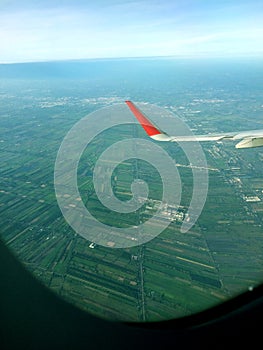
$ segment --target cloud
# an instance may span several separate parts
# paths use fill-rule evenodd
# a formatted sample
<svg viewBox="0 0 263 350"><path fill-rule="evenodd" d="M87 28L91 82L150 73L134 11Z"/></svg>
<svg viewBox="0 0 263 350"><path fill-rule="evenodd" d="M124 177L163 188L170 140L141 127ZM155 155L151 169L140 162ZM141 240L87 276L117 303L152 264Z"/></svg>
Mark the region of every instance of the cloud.
<svg viewBox="0 0 263 350"><path fill-rule="evenodd" d="M0 34L1 56L2 62L66 59L79 58L148 56L171 55L195 55L207 53L212 56L224 53L239 54L261 52L262 24L261 15L253 12L253 8L245 14L244 7L237 9L227 5L223 2L225 6L213 5L205 7L203 2L203 6L197 7L196 2L190 1L181 2L177 1L166 2L158 1L130 1L123 2L117 1L100 1L88 7L83 1L80 7L63 1L65 6L51 5L47 8L37 7L0 12Z"/></svg>

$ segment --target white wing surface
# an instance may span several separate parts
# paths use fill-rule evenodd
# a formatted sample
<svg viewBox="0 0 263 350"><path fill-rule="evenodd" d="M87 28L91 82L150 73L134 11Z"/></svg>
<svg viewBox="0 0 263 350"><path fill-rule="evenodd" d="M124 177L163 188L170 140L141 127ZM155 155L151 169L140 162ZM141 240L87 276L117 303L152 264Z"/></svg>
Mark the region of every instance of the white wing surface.
<svg viewBox="0 0 263 350"><path fill-rule="evenodd" d="M157 141L168 141L172 142L193 141L216 141L227 140L240 141L234 146L237 148L249 148L263 146L263 129L259 130L254 130L238 132L234 132L213 134L204 135L184 136L171 136L166 133L156 126L149 118L145 116L133 102L129 101L125 101L125 102L133 114L137 119L143 128L146 132L148 136Z"/></svg>

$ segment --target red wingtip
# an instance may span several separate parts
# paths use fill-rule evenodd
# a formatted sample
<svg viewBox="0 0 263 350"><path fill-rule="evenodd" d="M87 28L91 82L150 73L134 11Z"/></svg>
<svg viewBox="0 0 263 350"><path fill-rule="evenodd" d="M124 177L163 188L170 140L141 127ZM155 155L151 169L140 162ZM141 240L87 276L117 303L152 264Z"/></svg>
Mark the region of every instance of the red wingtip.
<svg viewBox="0 0 263 350"><path fill-rule="evenodd" d="M161 131L156 128L149 119L147 119L145 115L130 101L128 100L124 102L127 104L131 111L140 123L141 125L149 136L153 136L156 135L161 134Z"/></svg>

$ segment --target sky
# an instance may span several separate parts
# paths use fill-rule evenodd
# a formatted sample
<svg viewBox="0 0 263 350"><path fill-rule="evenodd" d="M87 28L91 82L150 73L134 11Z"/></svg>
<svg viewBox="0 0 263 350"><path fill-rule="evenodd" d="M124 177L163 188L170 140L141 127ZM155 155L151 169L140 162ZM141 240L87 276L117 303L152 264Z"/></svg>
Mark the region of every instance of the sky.
<svg viewBox="0 0 263 350"><path fill-rule="evenodd" d="M164 56L187 57L212 57L263 56L263 0L157 0L54 0L0 0L0 63L7 63L77 59Z"/></svg>

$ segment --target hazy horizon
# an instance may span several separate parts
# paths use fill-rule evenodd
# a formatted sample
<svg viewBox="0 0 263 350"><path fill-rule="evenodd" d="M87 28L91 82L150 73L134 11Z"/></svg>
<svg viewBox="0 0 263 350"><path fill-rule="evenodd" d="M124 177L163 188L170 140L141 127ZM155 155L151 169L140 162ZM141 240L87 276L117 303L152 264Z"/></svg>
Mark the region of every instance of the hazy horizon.
<svg viewBox="0 0 263 350"><path fill-rule="evenodd" d="M204 61L222 60L226 61L243 60L263 60L263 53L261 54L248 54L228 56L220 55L215 55L207 56L203 55L197 56L178 55L158 56L133 56L135 57L129 56L104 57L84 58L86 57L80 58L75 58L53 59L40 60L34 61L36 60L31 60L8 62L1 62L0 60L0 65L14 65L46 63L65 63L70 62L75 63L79 63L95 61L109 61L144 60L175 60Z"/></svg>

